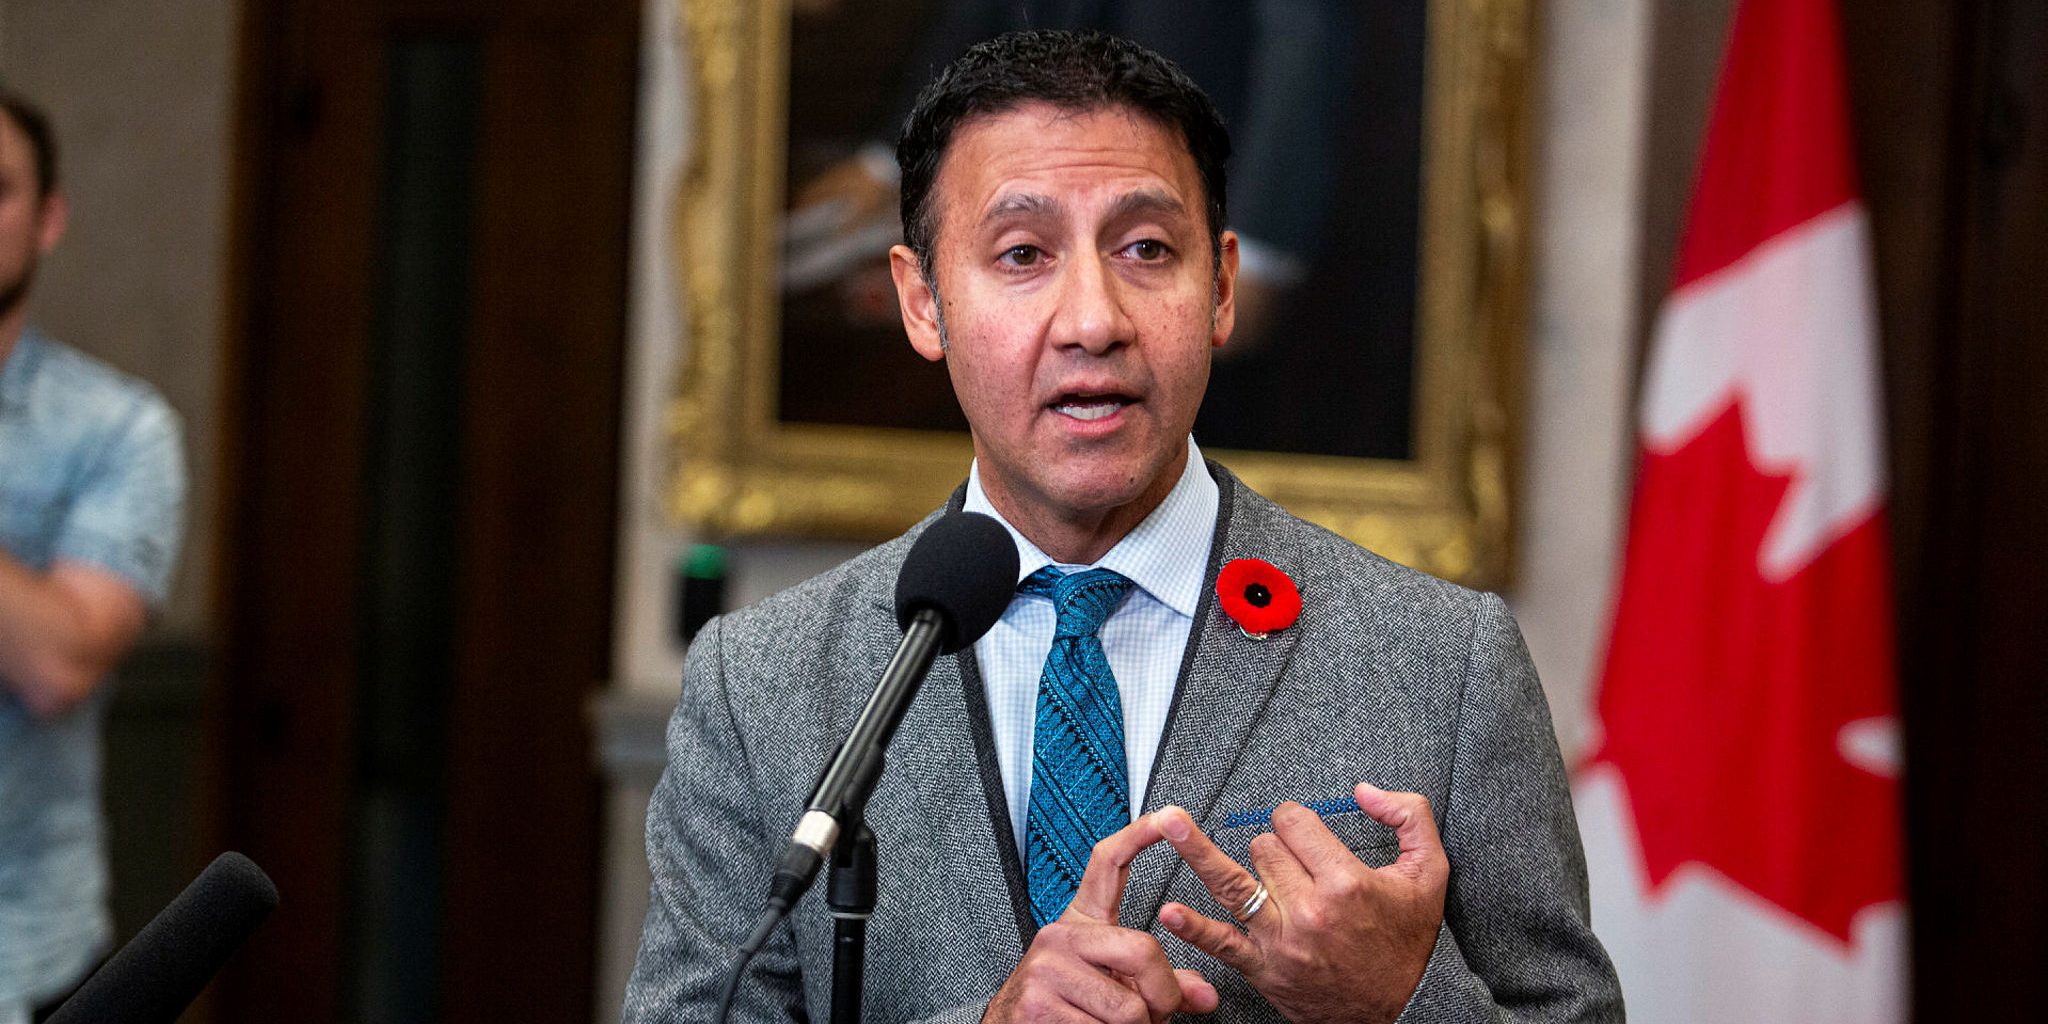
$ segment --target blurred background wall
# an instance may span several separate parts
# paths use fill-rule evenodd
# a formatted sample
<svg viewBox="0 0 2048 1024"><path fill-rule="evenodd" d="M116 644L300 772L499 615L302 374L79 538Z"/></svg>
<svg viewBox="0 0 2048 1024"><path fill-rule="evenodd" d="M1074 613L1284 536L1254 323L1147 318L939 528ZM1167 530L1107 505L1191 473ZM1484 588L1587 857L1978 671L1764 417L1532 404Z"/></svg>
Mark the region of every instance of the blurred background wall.
<svg viewBox="0 0 2048 1024"><path fill-rule="evenodd" d="M661 518L662 407L690 334L676 303L670 206L693 115L675 2L563 4L469 0L0 0L0 73L49 107L64 145L74 230L41 277L31 309L52 334L155 382L185 417L195 485L191 531L171 608L123 672L110 727L108 794L124 938L220 847L244 848L278 877L287 901L193 1019L558 1020L613 1016L646 896L638 829L681 663L672 628L674 563L692 538ZM2040 607L2048 606L2048 443L2033 399L2048 380L2039 294L2047 27L2037 4L1908 0L1880 7L1844 4L1859 150L1878 246L1905 675L1919 1019L2039 1017L2044 856ZM1666 281L1730 7L1728 0L1555 0L1538 6L1531 283L1513 604L1542 670L1568 754L1582 745L1627 491L1637 353ZM840 561L860 544L746 542L730 549L731 602L746 603Z"/></svg>

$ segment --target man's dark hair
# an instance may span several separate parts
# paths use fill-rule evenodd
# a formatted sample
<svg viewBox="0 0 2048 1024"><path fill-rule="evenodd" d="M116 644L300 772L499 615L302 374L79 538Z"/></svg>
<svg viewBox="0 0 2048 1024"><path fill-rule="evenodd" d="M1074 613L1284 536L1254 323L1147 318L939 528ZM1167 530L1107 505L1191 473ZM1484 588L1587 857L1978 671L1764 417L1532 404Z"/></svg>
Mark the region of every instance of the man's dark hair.
<svg viewBox="0 0 2048 1024"><path fill-rule="evenodd" d="M1215 265L1220 266L1220 238L1225 218L1225 165L1231 146L1221 118L1208 96L1173 62L1128 40L1097 32L1026 30L1007 33L969 48L922 91L905 123L896 152L901 175L901 212L905 242L916 254L927 282L933 282L936 227L930 192L951 138L964 123L1039 101L1072 113L1124 107L1180 134L1194 162L1206 197L1205 211Z"/></svg>
<svg viewBox="0 0 2048 1024"><path fill-rule="evenodd" d="M39 195L46 196L56 187L58 170L56 144L48 119L36 105L23 96L0 83L0 108L24 133L34 153Z"/></svg>

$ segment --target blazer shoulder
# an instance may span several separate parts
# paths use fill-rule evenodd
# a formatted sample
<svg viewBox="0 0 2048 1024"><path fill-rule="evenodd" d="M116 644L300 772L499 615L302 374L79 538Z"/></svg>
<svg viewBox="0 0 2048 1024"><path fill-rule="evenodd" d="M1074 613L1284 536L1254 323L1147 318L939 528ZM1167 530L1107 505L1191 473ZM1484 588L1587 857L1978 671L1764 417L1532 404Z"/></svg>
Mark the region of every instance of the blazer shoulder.
<svg viewBox="0 0 2048 1024"><path fill-rule="evenodd" d="M1282 542L1271 545L1278 550L1291 550L1293 566L1288 568L1306 598L1313 592L1370 607L1398 608L1417 615L1473 616L1489 599L1488 595L1398 563L1324 527L1298 518L1233 478L1233 532L1242 527L1247 534L1268 536Z"/></svg>

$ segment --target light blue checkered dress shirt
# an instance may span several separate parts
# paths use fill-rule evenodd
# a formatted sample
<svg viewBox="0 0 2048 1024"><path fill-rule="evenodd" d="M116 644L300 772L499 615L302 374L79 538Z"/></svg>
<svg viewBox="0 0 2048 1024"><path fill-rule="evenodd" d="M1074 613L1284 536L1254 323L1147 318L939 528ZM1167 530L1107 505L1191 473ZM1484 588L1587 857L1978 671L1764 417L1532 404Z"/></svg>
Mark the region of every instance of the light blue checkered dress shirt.
<svg viewBox="0 0 2048 1024"><path fill-rule="evenodd" d="M35 573L64 560L88 564L123 577L154 606L163 600L178 547L185 482L179 424L174 412L153 389L29 328L0 365L0 549ZM100 722L107 699L104 687L80 709L44 722L31 716L9 688L0 685L0 1023L75 983L112 942L112 923L105 903L108 880L99 797Z"/></svg>
<svg viewBox="0 0 2048 1024"><path fill-rule="evenodd" d="M1099 567L1116 571L1137 584L1099 632L1118 687L1123 711L1133 819L1143 811L1145 794L1203 586L1219 507L1219 491L1191 437L1182 477L1157 508L1098 561L1086 566L1057 563L1013 527L991 504L981 486L978 463L970 473L963 509L993 516L1010 531L1019 552L1019 581L1048 564L1069 572ZM1052 644L1056 613L1049 598L1019 593L1014 597L1004 615L974 648L986 691L998 763L1019 851L1023 849L1030 788L1038 681Z"/></svg>

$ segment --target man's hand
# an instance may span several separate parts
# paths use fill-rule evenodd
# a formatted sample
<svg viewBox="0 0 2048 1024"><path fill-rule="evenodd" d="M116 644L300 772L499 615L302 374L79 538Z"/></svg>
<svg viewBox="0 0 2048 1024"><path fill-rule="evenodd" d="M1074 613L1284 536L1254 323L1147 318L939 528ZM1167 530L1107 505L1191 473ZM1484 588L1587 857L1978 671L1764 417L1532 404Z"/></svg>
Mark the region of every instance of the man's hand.
<svg viewBox="0 0 2048 1024"><path fill-rule="evenodd" d="M1218 994L1197 972L1172 969L1156 939L1147 933L1118 926L1118 910L1134 857L1162 838L1157 815L1146 815L1095 845L1074 899L1060 918L1040 929L1032 945L988 1007L984 1022L1059 1021L1100 1021L1109 1024L1145 1024L1163 1021L1177 1011L1208 1013L1218 1008Z"/></svg>
<svg viewBox="0 0 2048 1024"><path fill-rule="evenodd" d="M1399 858L1385 868L1371 869L1348 850L1311 810L1290 801L1273 811L1274 833L1257 837L1249 848L1258 879L1215 846L1182 808L1170 807L1149 815L1221 905L1234 911L1250 902L1262 878L1270 896L1246 923L1248 932L1206 917L1177 902L1162 906L1160 920L1172 933L1237 970L1290 1021L1395 1021L1420 981L1438 934L1450 868L1426 800L1418 794L1388 792L1360 783L1354 795L1361 810L1397 831Z"/></svg>

